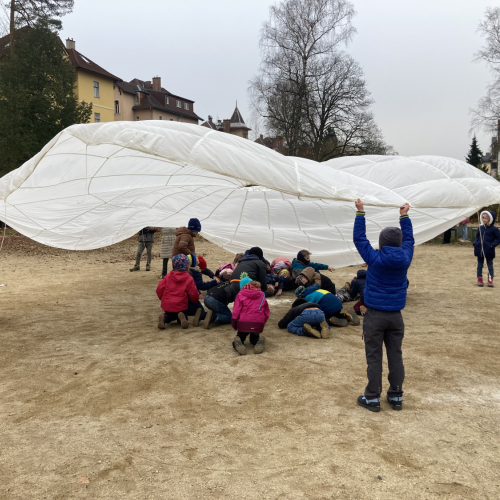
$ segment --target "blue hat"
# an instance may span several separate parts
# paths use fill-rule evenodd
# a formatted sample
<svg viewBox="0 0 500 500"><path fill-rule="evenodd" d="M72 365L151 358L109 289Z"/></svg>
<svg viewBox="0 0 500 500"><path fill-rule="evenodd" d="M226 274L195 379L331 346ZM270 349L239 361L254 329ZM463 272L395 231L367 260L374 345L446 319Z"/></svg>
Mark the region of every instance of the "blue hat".
<svg viewBox="0 0 500 500"><path fill-rule="evenodd" d="M200 232L201 230L201 225L200 221L196 218L191 218L189 221L188 227L187 227L190 231L195 232Z"/></svg>
<svg viewBox="0 0 500 500"><path fill-rule="evenodd" d="M303 296L305 291L305 287L303 286L299 286L295 291L295 295L300 298L301 297Z"/></svg>
<svg viewBox="0 0 500 500"><path fill-rule="evenodd" d="M251 278L247 277L246 277L240 280L240 289L242 289L244 285L245 285L251 282L252 280Z"/></svg>

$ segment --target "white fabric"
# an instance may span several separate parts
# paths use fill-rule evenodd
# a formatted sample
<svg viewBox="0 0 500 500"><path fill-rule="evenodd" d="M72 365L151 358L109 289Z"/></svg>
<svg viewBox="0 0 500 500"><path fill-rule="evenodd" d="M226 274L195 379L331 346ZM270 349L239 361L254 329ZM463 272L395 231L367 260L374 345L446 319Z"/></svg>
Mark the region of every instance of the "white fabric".
<svg viewBox="0 0 500 500"><path fill-rule="evenodd" d="M346 157L322 163L285 156L248 140L198 126L164 121L148 121L74 125L61 132L37 155L18 169L0 179L0 218L23 234L41 243L65 249L84 250L107 246L129 237L145 226L184 226L191 217L199 218L202 224L202 235L234 253L259 244L269 260L281 255L293 256L302 248L312 251L312 260L339 267L362 262L351 240L355 213L354 201L359 197L365 204L368 236L376 248L380 229L398 224L398 207L407 201L411 204L410 214L417 244L429 240L484 206L500 202L500 183L463 161L433 156L403 157L376 156Z"/></svg>

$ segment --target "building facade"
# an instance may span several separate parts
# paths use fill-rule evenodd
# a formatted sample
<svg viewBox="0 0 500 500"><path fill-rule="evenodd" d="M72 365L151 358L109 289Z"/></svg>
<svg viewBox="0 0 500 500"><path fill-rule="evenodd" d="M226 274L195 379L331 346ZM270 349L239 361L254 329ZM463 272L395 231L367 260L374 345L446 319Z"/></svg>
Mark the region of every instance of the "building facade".
<svg viewBox="0 0 500 500"><path fill-rule="evenodd" d="M215 130L248 139L248 133L251 129L247 127L241 114L236 103L236 106L232 116L230 119L219 120L214 123L212 116L208 115L208 120L202 124L202 126Z"/></svg>

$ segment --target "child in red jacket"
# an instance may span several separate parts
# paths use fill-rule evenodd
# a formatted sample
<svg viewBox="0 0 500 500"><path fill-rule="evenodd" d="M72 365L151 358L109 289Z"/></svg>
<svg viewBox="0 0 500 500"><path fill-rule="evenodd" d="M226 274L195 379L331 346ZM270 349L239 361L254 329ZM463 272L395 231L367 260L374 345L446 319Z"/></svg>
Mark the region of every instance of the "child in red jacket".
<svg viewBox="0 0 500 500"><path fill-rule="evenodd" d="M159 316L158 329L165 329L165 324L177 320L183 329L187 329L189 325L187 320L187 316L194 316L193 325L198 327L200 320L203 320L206 314L199 300L199 293L192 277L188 272L190 266L190 262L187 256L180 254L172 258L173 271L167 274L160 282L156 290L157 295L161 302L161 307L163 311Z"/></svg>
<svg viewBox="0 0 500 500"><path fill-rule="evenodd" d="M254 353L259 354L265 349L265 337L260 336L269 317L270 311L264 292L261 291L261 284L247 277L240 280L240 291L237 296L234 305L232 313L232 326L234 330L238 332L232 343L233 347L240 355L244 355L247 351L244 343L248 335L250 335L250 342L254 347Z"/></svg>

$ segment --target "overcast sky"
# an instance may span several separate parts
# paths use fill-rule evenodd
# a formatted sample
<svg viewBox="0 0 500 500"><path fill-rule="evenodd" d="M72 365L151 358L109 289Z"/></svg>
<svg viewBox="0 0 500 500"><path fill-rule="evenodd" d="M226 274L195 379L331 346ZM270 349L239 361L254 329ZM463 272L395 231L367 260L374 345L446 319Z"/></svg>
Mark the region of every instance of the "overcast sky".
<svg viewBox="0 0 500 500"><path fill-rule="evenodd" d="M476 29L488 6L497 6L495 0L422 0L414 1L390 0L353 0L357 13L353 23L359 32L346 50L359 61L364 70L369 89L375 100L373 111L387 141L402 155L433 154L463 159L470 144L469 111L484 93L491 76L484 64L473 63L473 56L483 43ZM231 117L236 100L244 118L249 122L250 112L247 94L248 82L258 70L260 59L258 42L261 25L268 17L268 8L274 2L269 0L149 0L142 2L128 0L75 0L75 11L63 19L62 39L75 38L77 50L112 73L127 81L136 78L148 80L157 75L161 76L163 86L173 93L195 100L195 112L205 119L210 114L221 119ZM489 149L489 134L478 133L478 141L484 153Z"/></svg>

